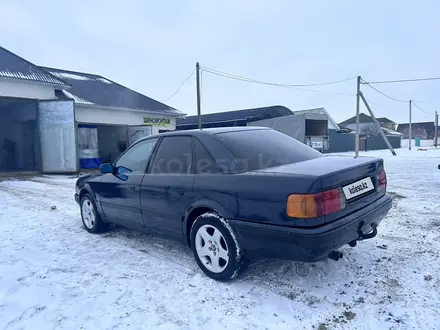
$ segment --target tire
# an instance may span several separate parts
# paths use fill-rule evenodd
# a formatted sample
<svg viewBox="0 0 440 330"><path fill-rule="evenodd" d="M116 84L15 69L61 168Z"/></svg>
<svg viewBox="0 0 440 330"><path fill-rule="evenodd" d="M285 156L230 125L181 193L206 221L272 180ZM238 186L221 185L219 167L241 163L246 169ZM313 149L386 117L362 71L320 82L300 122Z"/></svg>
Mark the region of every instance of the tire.
<svg viewBox="0 0 440 330"><path fill-rule="evenodd" d="M191 246L194 256L198 265L207 276L215 280L225 282L233 279L242 271L246 268L247 263L245 258L233 231L229 224L220 216L212 212L208 212L199 216L193 224L190 232Z"/></svg>
<svg viewBox="0 0 440 330"><path fill-rule="evenodd" d="M101 233L107 230L110 224L103 222L99 213L97 210L96 205L93 199L90 194L85 194L81 199L80 204L81 216L84 227L88 232L96 234Z"/></svg>

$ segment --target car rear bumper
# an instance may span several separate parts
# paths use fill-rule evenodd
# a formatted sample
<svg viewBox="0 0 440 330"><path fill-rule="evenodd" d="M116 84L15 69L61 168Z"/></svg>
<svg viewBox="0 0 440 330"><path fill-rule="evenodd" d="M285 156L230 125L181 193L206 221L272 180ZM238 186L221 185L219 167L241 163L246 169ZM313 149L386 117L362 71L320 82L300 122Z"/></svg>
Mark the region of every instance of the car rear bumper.
<svg viewBox="0 0 440 330"><path fill-rule="evenodd" d="M75 193L74 197L75 201L79 204L80 202L79 198L79 194Z"/></svg>
<svg viewBox="0 0 440 330"><path fill-rule="evenodd" d="M387 214L392 205L392 199L387 193L385 195L373 203L362 209L334 222L315 228L298 228L284 227L258 223L254 223L237 220L229 220L237 235L237 238L241 246L251 258L273 258L293 260L308 262L313 262L325 259L333 251L348 243L360 239L360 229L363 235L373 231L373 227L377 226Z"/></svg>

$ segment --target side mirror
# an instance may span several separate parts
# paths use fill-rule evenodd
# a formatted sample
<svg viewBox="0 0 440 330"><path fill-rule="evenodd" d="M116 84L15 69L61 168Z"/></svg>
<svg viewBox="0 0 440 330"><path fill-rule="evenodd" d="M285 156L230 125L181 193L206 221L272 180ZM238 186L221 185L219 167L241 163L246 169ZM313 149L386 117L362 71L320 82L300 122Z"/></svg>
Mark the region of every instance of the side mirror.
<svg viewBox="0 0 440 330"><path fill-rule="evenodd" d="M102 174L113 173L114 173L114 168L112 164L110 163L105 163L100 166L100 171Z"/></svg>
<svg viewBox="0 0 440 330"><path fill-rule="evenodd" d="M128 173L126 172L131 172L133 171L123 166L120 166L116 168L116 172L119 174Z"/></svg>

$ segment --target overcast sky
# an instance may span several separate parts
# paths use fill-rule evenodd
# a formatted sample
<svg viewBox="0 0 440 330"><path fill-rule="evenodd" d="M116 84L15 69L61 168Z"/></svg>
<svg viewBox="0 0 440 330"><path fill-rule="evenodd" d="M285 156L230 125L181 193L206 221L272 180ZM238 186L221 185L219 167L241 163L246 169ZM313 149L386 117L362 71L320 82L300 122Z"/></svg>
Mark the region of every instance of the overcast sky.
<svg viewBox="0 0 440 330"><path fill-rule="evenodd" d="M157 100L165 102L193 70L197 61L205 67L259 80L284 84L305 84L339 80L360 75L367 81L440 76L440 1L326 0L307 1L281 0L173 0L140 0L62 1L0 0L0 45L36 64L78 71L100 74ZM340 84L311 88L321 93L252 84L228 79L203 72L202 91L202 109L204 113L273 105L283 105L293 110L320 107L325 107L338 122L355 115L355 96L325 94L327 93L355 94L356 88L355 79ZM375 86L393 97L405 100L412 99L431 103L417 103L428 113L440 109L440 81ZM408 104L392 101L363 85L363 90L377 116L385 116L397 122L408 122ZM196 114L195 80L193 76L168 104L188 114ZM434 116L426 114L414 108L413 121L433 120Z"/></svg>

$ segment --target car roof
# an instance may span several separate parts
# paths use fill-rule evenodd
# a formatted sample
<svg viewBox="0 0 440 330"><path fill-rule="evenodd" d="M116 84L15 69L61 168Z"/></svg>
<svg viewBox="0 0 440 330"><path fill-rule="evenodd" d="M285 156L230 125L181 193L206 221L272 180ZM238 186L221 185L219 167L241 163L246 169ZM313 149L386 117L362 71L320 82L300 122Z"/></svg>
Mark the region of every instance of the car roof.
<svg viewBox="0 0 440 330"><path fill-rule="evenodd" d="M183 135L199 136L208 135L212 135L221 133L236 132L242 131L259 130L270 130L270 128L264 127L257 127L253 126L253 127L244 126L242 127L229 127L209 128L205 128L201 130L200 129L184 130L179 130L161 133L145 137L140 140L143 140L154 137L166 136Z"/></svg>

